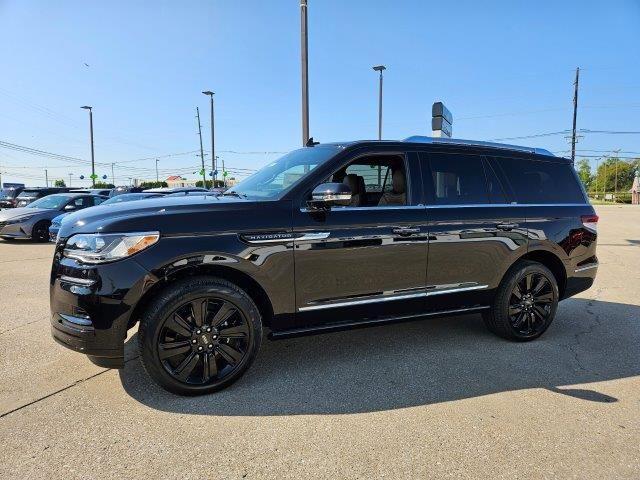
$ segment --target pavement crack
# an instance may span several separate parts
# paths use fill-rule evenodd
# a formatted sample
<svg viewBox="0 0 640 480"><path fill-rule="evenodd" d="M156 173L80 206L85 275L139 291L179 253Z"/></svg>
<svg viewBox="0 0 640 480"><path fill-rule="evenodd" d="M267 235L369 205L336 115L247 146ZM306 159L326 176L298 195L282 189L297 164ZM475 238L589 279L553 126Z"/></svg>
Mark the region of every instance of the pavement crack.
<svg viewBox="0 0 640 480"><path fill-rule="evenodd" d="M113 369L105 369L85 378L78 380L73 383L53 392L36 399L23 405L17 407L4 413L0 414L0 419L25 408L40 402L46 399L54 396L69 389L101 375ZM139 355L138 355L128 359L124 361L125 364L130 362L139 358Z"/></svg>

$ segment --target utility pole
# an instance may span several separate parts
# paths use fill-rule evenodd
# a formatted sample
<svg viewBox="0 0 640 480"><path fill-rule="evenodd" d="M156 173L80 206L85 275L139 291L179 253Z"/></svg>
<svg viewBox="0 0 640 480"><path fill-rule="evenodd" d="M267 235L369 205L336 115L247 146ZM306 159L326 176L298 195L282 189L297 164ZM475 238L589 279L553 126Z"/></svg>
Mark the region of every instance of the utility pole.
<svg viewBox="0 0 640 480"><path fill-rule="evenodd" d="M48 187L48 172L46 168L45 171L45 186Z"/></svg>
<svg viewBox="0 0 640 480"><path fill-rule="evenodd" d="M373 70L379 72L379 87L378 110L378 140L381 140L382 136L382 109L383 87L383 71L387 68L383 65L373 66Z"/></svg>
<svg viewBox="0 0 640 480"><path fill-rule="evenodd" d="M111 177L112 183L115 187L114 169L114 167L115 163L111 163Z"/></svg>
<svg viewBox="0 0 640 480"><path fill-rule="evenodd" d="M203 91L202 93L206 95L210 96L210 111L211 133L211 147L212 169L212 187L215 187L215 183L217 175L216 172L216 164L215 147L214 124L214 102L213 98L214 92L210 91Z"/></svg>
<svg viewBox="0 0 640 480"><path fill-rule="evenodd" d="M159 179L158 166L159 159L157 158L155 159L156 175L156 183L159 183Z"/></svg>
<svg viewBox="0 0 640 480"><path fill-rule="evenodd" d="M227 186L227 178L224 162L224 157L222 160L223 178L223 183L225 190Z"/></svg>
<svg viewBox="0 0 640 480"><path fill-rule="evenodd" d="M618 156L620 151L620 149L616 149L618 150L614 150L615 154L615 174L614 195L614 201L618 200L617 199L617 192L618 172L618 166L619 160Z"/></svg>
<svg viewBox="0 0 640 480"><path fill-rule="evenodd" d="M571 157L572 163L575 163L575 154L576 136L577 114L578 101L579 81L579 75L580 69L579 66L576 70L575 82L574 83L574 97L573 101L574 105L573 114L572 138Z"/></svg>
<svg viewBox="0 0 640 480"><path fill-rule="evenodd" d="M196 107L198 126L198 130L200 145L200 151L202 171L203 183L203 188L206 188L206 177L204 161L204 157L202 137L200 117L199 113L199 109L200 108Z"/></svg>
<svg viewBox="0 0 640 480"><path fill-rule="evenodd" d="M308 81L308 42L307 19L307 0L300 0L301 14L301 65L302 87L302 145L304 147L309 139L309 104Z"/></svg>
<svg viewBox="0 0 640 480"><path fill-rule="evenodd" d="M71 188L71 182L72 184L71 179L73 174L71 173L69 173L69 183L68 187Z"/></svg>
<svg viewBox="0 0 640 480"><path fill-rule="evenodd" d="M92 110L92 106L83 106L80 108L84 109L89 110L90 128L91 155L92 175L91 173L92 186L96 187L95 186L95 170L94 147L94 138L93 129Z"/></svg>

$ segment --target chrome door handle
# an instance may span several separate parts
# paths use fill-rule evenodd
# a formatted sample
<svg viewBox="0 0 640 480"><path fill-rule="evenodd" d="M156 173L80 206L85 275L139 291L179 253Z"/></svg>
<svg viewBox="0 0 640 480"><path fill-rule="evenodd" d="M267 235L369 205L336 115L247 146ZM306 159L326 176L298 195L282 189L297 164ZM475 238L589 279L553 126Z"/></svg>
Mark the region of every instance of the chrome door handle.
<svg viewBox="0 0 640 480"><path fill-rule="evenodd" d="M506 230L504 231L512 230L519 227L519 224L515 223L501 223L496 225L496 228L500 230Z"/></svg>
<svg viewBox="0 0 640 480"><path fill-rule="evenodd" d="M416 227L399 227L393 229L393 233L405 236L409 235L414 234L420 233L420 228Z"/></svg>

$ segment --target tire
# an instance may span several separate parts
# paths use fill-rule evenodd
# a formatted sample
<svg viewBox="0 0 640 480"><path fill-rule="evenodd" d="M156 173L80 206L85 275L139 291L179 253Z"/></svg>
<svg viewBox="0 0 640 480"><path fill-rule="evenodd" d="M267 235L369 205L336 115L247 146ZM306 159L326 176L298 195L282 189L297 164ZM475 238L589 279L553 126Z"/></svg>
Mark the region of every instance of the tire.
<svg viewBox="0 0 640 480"><path fill-rule="evenodd" d="M35 224L33 228L32 227L32 232L31 237L34 242L40 243L49 241L49 234L48 230L51 222L44 220Z"/></svg>
<svg viewBox="0 0 640 480"><path fill-rule="evenodd" d="M483 314L483 319L488 329L495 334L509 340L516 341L529 341L537 338L545 332L552 322L556 313L559 295L557 282L552 272L546 267L538 262L528 261L520 261L509 269L497 290L491 310Z"/></svg>
<svg viewBox="0 0 640 480"><path fill-rule="evenodd" d="M242 376L254 361L260 347L262 336L262 320L258 309L249 295L236 285L225 280L213 277L192 277L177 282L164 289L152 300L142 318L138 333L139 351L143 366L152 379L167 391L182 395L198 395L211 393L228 387Z"/></svg>

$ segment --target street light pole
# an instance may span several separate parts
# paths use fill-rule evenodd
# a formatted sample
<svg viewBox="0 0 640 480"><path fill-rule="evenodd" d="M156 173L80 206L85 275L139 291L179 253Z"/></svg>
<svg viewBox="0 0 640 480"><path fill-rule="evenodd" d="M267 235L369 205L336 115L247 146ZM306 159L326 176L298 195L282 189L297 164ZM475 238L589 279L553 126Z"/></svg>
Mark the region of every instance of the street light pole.
<svg viewBox="0 0 640 480"><path fill-rule="evenodd" d="M93 122L92 115L92 106L83 106L80 108L84 109L89 110L90 130L91 154L91 159L92 171L91 176L92 184L95 188L95 169L94 146Z"/></svg>
<svg viewBox="0 0 640 480"><path fill-rule="evenodd" d="M216 170L215 142L214 129L214 102L213 98L214 92L210 91L203 91L202 93L206 95L210 96L210 111L211 133L211 138L212 172L212 187L215 187L216 177L217 177Z"/></svg>
<svg viewBox="0 0 640 480"><path fill-rule="evenodd" d="M301 66L302 88L302 144L304 148L309 140L309 105L308 82L308 42L307 19L307 0L300 0L301 14Z"/></svg>
<svg viewBox="0 0 640 480"><path fill-rule="evenodd" d="M379 87L378 110L378 140L381 140L382 134L382 110L383 88L383 71L387 68L383 65L373 66L373 70L379 72Z"/></svg>
<svg viewBox="0 0 640 480"><path fill-rule="evenodd" d="M71 188L71 182L72 184L71 179L73 174L71 173L69 173L69 188Z"/></svg>
<svg viewBox="0 0 640 480"><path fill-rule="evenodd" d="M159 183L159 179L158 166L159 159L157 158L155 159L156 175L156 183Z"/></svg>

